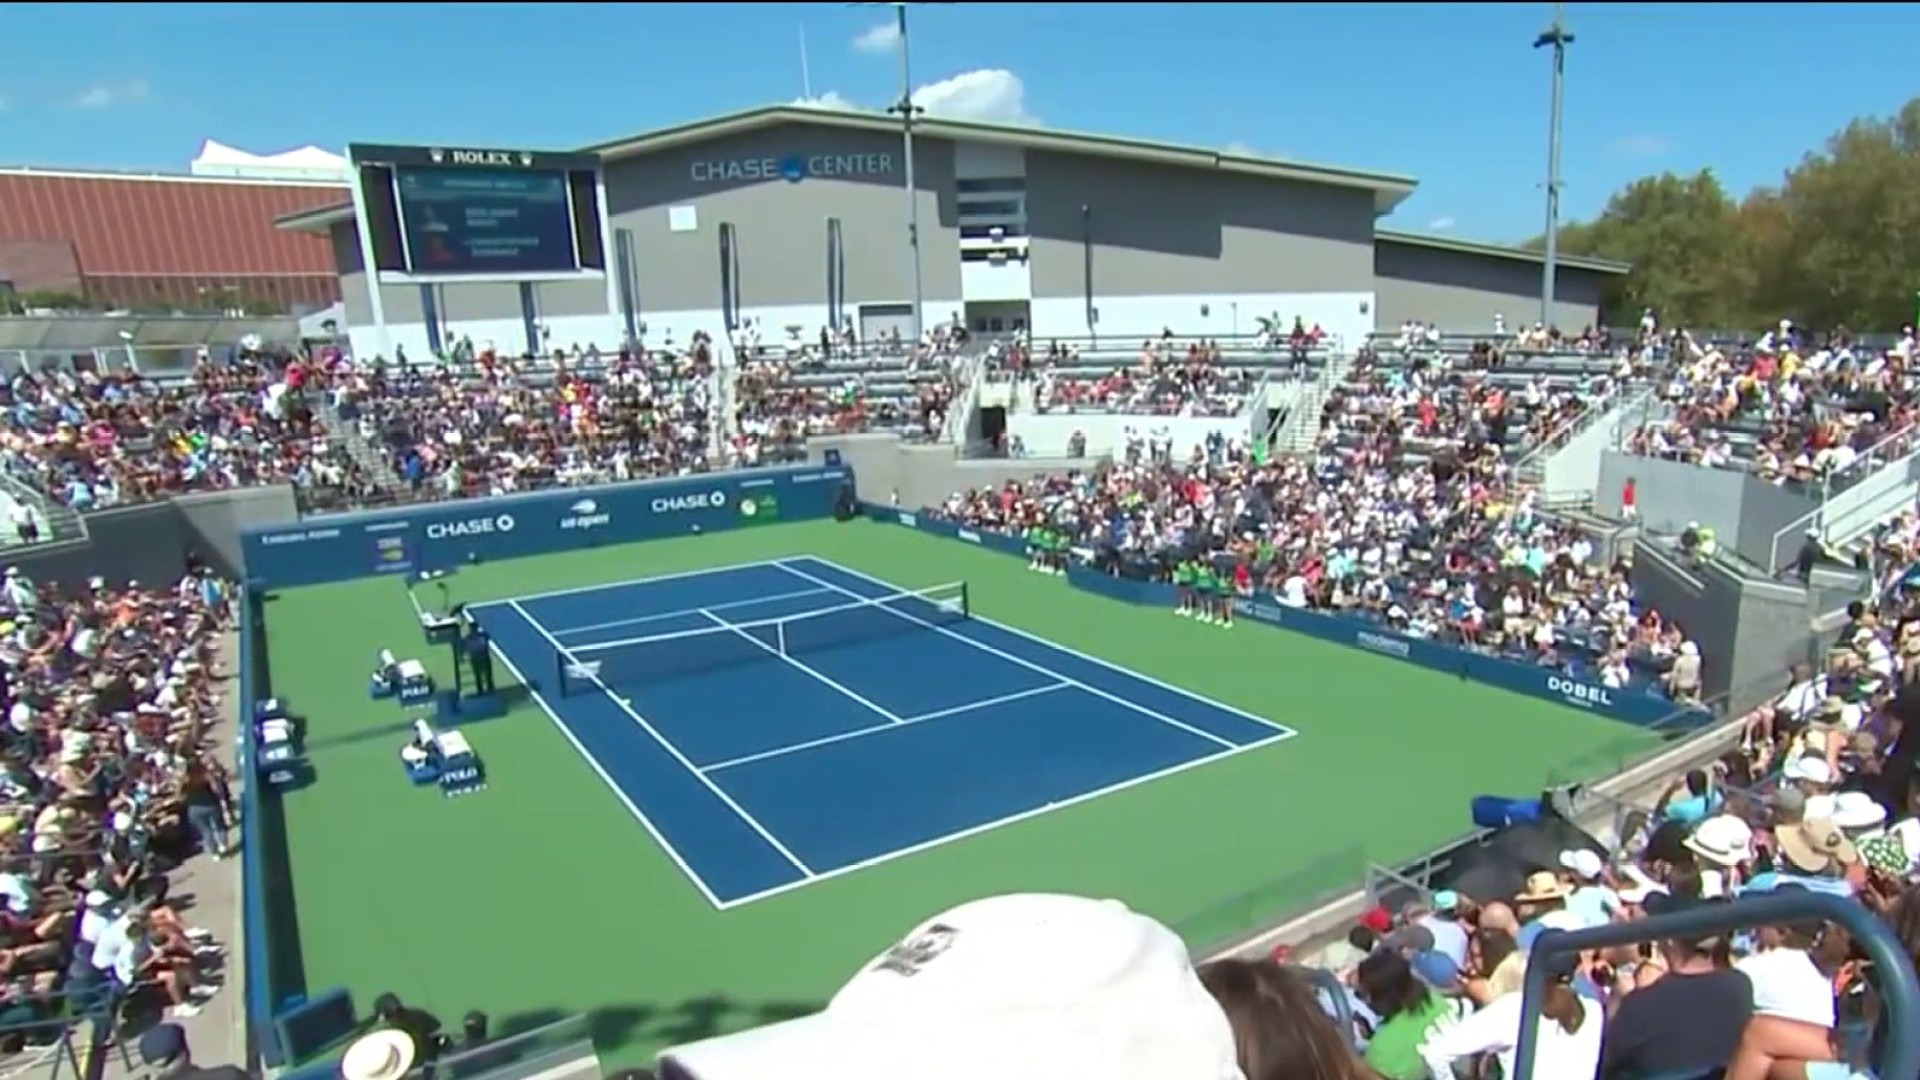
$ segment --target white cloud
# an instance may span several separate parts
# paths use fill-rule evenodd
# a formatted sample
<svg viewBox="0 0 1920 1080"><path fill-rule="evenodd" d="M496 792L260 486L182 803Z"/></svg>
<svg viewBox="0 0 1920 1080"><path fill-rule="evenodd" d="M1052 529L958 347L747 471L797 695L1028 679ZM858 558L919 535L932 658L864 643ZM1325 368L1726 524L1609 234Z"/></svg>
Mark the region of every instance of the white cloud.
<svg viewBox="0 0 1920 1080"><path fill-rule="evenodd" d="M1236 140L1230 143L1224 148L1224 152L1231 155L1256 157L1262 156L1259 151L1246 142Z"/></svg>
<svg viewBox="0 0 1920 1080"><path fill-rule="evenodd" d="M140 78L117 82L105 82L94 85L75 97L72 103L74 107L84 109L103 109L135 102L147 98L149 91L148 84Z"/></svg>
<svg viewBox="0 0 1920 1080"><path fill-rule="evenodd" d="M890 53L897 47L900 37L897 21L889 20L874 25L856 36L852 42L852 46L856 51L873 55L882 55Z"/></svg>
<svg viewBox="0 0 1920 1080"><path fill-rule="evenodd" d="M1004 69L982 69L967 72L918 88L912 95L914 103L932 117L1002 124L1036 126L1042 122L1026 109L1024 84L1017 75ZM830 91L814 97L795 100L796 106L840 110L861 110L869 108L836 92Z"/></svg>
<svg viewBox="0 0 1920 1080"><path fill-rule="evenodd" d="M1427 224L1427 229L1436 232L1443 232L1453 229L1457 223L1455 218L1450 216L1443 216L1434 219Z"/></svg>
<svg viewBox="0 0 1920 1080"><path fill-rule="evenodd" d="M855 111L859 107L836 92L830 91L824 94L809 98L797 98L792 104L802 107L844 111Z"/></svg>
<svg viewBox="0 0 1920 1080"><path fill-rule="evenodd" d="M963 73L920 88L913 93L913 101L931 116L1015 125L1038 125L1041 121L1026 110L1024 83L1018 76L1006 69L980 69Z"/></svg>
<svg viewBox="0 0 1920 1080"><path fill-rule="evenodd" d="M1666 152L1671 146L1671 141L1662 136L1649 134L1638 134L1616 138L1608 145L1611 152L1617 156L1641 158L1658 156Z"/></svg>

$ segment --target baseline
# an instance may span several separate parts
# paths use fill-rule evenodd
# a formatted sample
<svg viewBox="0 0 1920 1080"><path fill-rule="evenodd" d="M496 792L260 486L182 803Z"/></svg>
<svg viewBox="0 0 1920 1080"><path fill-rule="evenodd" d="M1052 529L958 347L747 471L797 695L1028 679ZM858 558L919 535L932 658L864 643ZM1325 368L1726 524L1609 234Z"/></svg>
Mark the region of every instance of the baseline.
<svg viewBox="0 0 1920 1080"><path fill-rule="evenodd" d="M684 769L694 777L778 853L804 875L803 881L819 876L787 847L784 843L738 803L734 798L701 772L678 748L633 708L628 700L614 693L596 674L588 678L617 708L639 726ZM540 623L525 611L518 600L506 602L546 643L558 652L565 652L565 647Z"/></svg>
<svg viewBox="0 0 1920 1080"><path fill-rule="evenodd" d="M1042 675L1058 680L1089 694L1174 727L1228 749L1237 749L1245 745L1259 745L1237 743L1117 695L1056 672L1037 662L1018 656L905 612L878 605L896 617L912 622L979 650ZM781 569L795 576L856 599L866 599L855 592L789 566L784 562L776 562Z"/></svg>
<svg viewBox="0 0 1920 1080"><path fill-rule="evenodd" d="M1273 730L1283 738L1291 738L1301 734L1296 729L1236 706L1209 698L1194 691L986 616L972 614L968 620L1032 643L1046 649L1054 650L1123 677L1139 681L1204 706L1224 712ZM891 592L898 591L898 587L880 578L816 556L772 560L769 564L796 576L813 581L844 595L860 596L856 592L812 576L794 568L791 563L810 562ZM957 637L978 648L991 649L988 645L949 631L950 636ZM1261 745L1268 745L1280 739L1263 739Z"/></svg>

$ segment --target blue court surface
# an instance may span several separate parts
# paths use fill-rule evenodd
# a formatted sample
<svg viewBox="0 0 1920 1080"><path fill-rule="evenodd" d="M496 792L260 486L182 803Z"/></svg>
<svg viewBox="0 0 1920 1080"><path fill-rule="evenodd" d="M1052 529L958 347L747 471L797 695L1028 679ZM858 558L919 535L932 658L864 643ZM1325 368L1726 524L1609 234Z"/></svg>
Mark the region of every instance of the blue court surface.
<svg viewBox="0 0 1920 1080"><path fill-rule="evenodd" d="M794 558L476 604L469 609L490 634L498 654L582 755L716 908L735 907L1290 738L1285 727L987 619L961 617L953 606L918 596L896 601L900 588L820 559Z"/></svg>

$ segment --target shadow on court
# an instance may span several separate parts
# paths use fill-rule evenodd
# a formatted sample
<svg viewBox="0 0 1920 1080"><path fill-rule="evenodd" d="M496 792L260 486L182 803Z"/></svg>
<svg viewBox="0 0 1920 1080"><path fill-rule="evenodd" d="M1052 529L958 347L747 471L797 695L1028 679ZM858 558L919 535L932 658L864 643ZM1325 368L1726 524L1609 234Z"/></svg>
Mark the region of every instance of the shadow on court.
<svg viewBox="0 0 1920 1080"><path fill-rule="evenodd" d="M716 995L678 1002L672 1005L622 1004L605 1006L588 1011L588 1026L594 1046L603 1055L624 1059L643 1045L656 1050L812 1014L826 1007L821 1003L776 1002L751 1004ZM502 1038L537 1029L558 1022L568 1014L556 1009L544 1009L512 1014L495 1021L493 1037Z"/></svg>
<svg viewBox="0 0 1920 1080"><path fill-rule="evenodd" d="M313 735L311 725L304 744L309 754L323 750L355 745L371 741L405 739L411 735L413 722L410 717L399 715L392 722L370 728L330 735ZM516 707L528 701L531 695L527 687L514 683L498 686L497 693L506 708L506 715L511 716ZM452 725L442 725L436 720L435 727L461 728L486 724L487 720L471 720ZM398 710L398 705L388 705Z"/></svg>

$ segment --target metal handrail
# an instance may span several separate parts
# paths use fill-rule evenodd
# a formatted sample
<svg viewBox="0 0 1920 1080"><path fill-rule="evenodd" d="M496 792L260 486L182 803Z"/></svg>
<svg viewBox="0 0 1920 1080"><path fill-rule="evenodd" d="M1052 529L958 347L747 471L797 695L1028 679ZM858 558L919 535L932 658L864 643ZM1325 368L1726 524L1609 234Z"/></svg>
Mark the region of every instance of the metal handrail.
<svg viewBox="0 0 1920 1080"><path fill-rule="evenodd" d="M1920 445L1907 447L1903 456L1875 462L1868 457L1896 440L1920 435L1920 425L1894 434L1876 444L1846 469L1822 478L1819 501L1813 509L1789 522L1774 532L1770 543L1768 572L1772 573L1782 569L1780 554L1783 541L1789 536L1803 534L1809 530L1824 530L1830 501L1855 485L1849 484L1835 491L1833 484L1834 479L1851 474L1858 468L1871 464L1873 472L1905 462L1920 460Z"/></svg>
<svg viewBox="0 0 1920 1080"><path fill-rule="evenodd" d="M1884 1080L1913 1080L1920 1075L1920 983L1910 959L1886 922L1853 899L1800 889L1788 889L1720 904L1705 904L1687 911L1574 931L1546 930L1535 941L1526 964L1520 1024L1514 1062L1514 1080L1531 1080L1537 1052L1540 1011L1548 979L1547 957L1625 945L1796 922L1823 921L1842 924L1871 959L1883 1007L1881 1022L1887 1035L1879 1061L1873 1063L1872 1072Z"/></svg>

